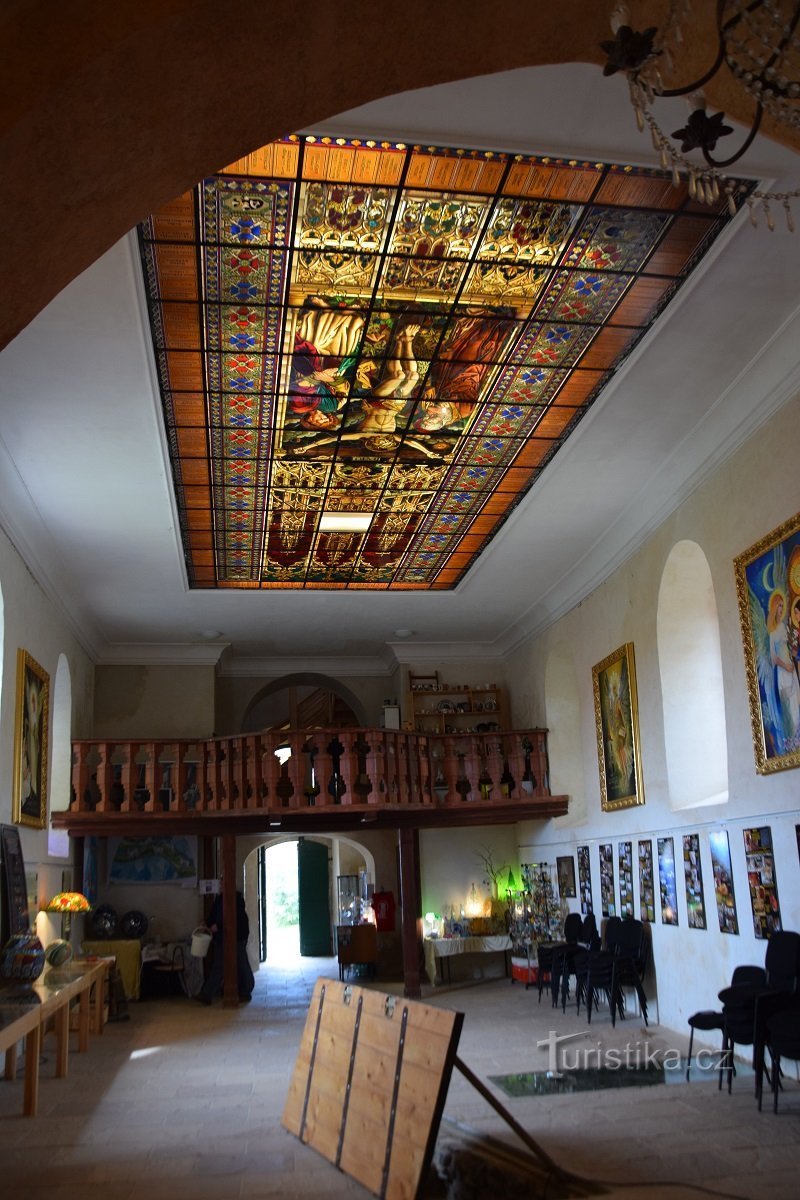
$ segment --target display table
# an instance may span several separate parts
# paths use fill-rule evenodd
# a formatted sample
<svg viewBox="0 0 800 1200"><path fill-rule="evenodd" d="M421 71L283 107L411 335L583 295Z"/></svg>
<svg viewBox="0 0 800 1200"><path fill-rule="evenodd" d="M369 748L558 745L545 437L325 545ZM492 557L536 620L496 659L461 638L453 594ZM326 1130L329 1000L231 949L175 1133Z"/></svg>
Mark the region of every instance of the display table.
<svg viewBox="0 0 800 1200"><path fill-rule="evenodd" d="M52 1027L56 1037L55 1076L61 1079L67 1075L69 1047L69 1013L72 1002L77 1000L79 1017L78 1030L78 1051L88 1050L91 1014L90 1001L92 990L95 989L95 1031L102 1031L103 991L109 959L91 963L79 962L60 969L49 969L29 987L0 989L0 1051L5 1051L5 1078L15 1080L17 1071L17 1044L25 1037L25 1084L22 1113L27 1116L35 1116L38 1103L40 1050L43 1036Z"/></svg>
<svg viewBox="0 0 800 1200"><path fill-rule="evenodd" d="M81 942L83 954L97 956L114 956L120 974L127 999L139 999L140 991L141 961L141 942L137 939L100 939Z"/></svg>
<svg viewBox="0 0 800 1200"><path fill-rule="evenodd" d="M510 937L506 935L488 935L450 938L430 938L424 940L424 949L426 973L431 983L436 984L438 972L440 982L450 982L450 960L455 956L478 953L505 953L505 973L509 973L508 959L512 945Z"/></svg>
<svg viewBox="0 0 800 1200"><path fill-rule="evenodd" d="M4 1003L0 993L0 1052L5 1052L5 1079L14 1081L17 1071L17 1043L25 1038L25 1081L23 1099L23 1114L30 1117L36 1114L38 1101L39 1065L41 1038L41 1017L38 1003Z"/></svg>

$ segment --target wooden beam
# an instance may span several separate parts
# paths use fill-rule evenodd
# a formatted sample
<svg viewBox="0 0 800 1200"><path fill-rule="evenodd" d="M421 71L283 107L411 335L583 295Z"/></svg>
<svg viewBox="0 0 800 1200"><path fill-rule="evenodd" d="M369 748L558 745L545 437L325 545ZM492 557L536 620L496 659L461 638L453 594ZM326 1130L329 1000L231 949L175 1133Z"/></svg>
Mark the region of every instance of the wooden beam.
<svg viewBox="0 0 800 1200"><path fill-rule="evenodd" d="M400 829L398 842L399 854L399 873L402 929L401 940L403 956L404 996L417 1000L421 995L422 932L420 867L419 852L419 831L415 829Z"/></svg>
<svg viewBox="0 0 800 1200"><path fill-rule="evenodd" d="M238 1007L236 916L237 912L236 883L236 840L233 834L225 834L222 838L222 893L223 915L223 960L224 964L223 1007Z"/></svg>
<svg viewBox="0 0 800 1200"><path fill-rule="evenodd" d="M568 796L544 796L526 800L513 800L501 803L470 802L446 807L403 805L349 805L231 811L129 813L123 812L108 813L68 810L51 814L52 827L66 829L74 838L94 833L101 836L165 836L188 835L211 836L259 834L265 831L287 833L328 833L385 829L455 828L483 825L505 825L530 820L543 820L568 814Z"/></svg>

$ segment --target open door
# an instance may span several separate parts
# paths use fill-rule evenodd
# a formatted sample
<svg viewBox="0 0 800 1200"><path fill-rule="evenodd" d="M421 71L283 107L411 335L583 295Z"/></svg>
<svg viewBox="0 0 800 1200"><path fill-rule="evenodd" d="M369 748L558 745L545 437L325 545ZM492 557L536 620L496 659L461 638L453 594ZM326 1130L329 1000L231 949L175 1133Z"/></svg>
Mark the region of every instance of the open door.
<svg viewBox="0 0 800 1200"><path fill-rule="evenodd" d="M329 868L328 848L324 844L299 838L298 845L299 935L301 956L323 957L332 955L331 938Z"/></svg>

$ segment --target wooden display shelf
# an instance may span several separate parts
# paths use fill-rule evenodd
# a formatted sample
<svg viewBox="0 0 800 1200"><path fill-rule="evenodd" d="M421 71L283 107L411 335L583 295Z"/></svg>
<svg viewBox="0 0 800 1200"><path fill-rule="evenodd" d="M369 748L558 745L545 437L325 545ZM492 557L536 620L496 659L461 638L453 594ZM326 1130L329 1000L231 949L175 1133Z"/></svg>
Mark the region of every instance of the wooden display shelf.
<svg viewBox="0 0 800 1200"><path fill-rule="evenodd" d="M442 684L428 676L420 677L411 675L409 681L408 710L414 730L421 733L450 733L461 734L491 732L510 728L505 689L495 684L474 686Z"/></svg>

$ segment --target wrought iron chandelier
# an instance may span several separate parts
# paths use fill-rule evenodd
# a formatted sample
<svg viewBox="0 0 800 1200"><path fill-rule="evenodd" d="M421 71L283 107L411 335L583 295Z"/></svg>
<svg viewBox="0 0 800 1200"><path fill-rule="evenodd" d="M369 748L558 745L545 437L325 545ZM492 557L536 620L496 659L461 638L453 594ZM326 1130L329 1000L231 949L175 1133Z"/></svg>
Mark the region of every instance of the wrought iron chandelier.
<svg viewBox="0 0 800 1200"><path fill-rule="evenodd" d="M715 59L700 77L687 84L667 87L666 83L679 76L681 47L687 43L692 9L690 0L671 0L663 28L652 26L639 32L631 28L627 7L620 3L611 16L613 39L600 44L607 57L604 75L625 71L639 130L649 129L664 169L671 169L676 186L685 174L691 196L702 202L716 205L724 194L732 216L745 200L754 226L760 209L770 230L774 228L773 204L783 206L789 231L795 230L790 203L800 195L800 188L785 192L756 189L747 194L744 184L727 176L724 170L742 158L759 130L764 114L795 132L800 128L800 40L797 32L800 4L794 0L717 0L715 20L717 43ZM730 154L717 151L717 142L733 133L722 112L708 114L702 88L725 68L756 105L750 128L739 148ZM692 110L685 126L666 135L651 111L656 98L688 96ZM685 157L695 150L703 156L701 163Z"/></svg>

